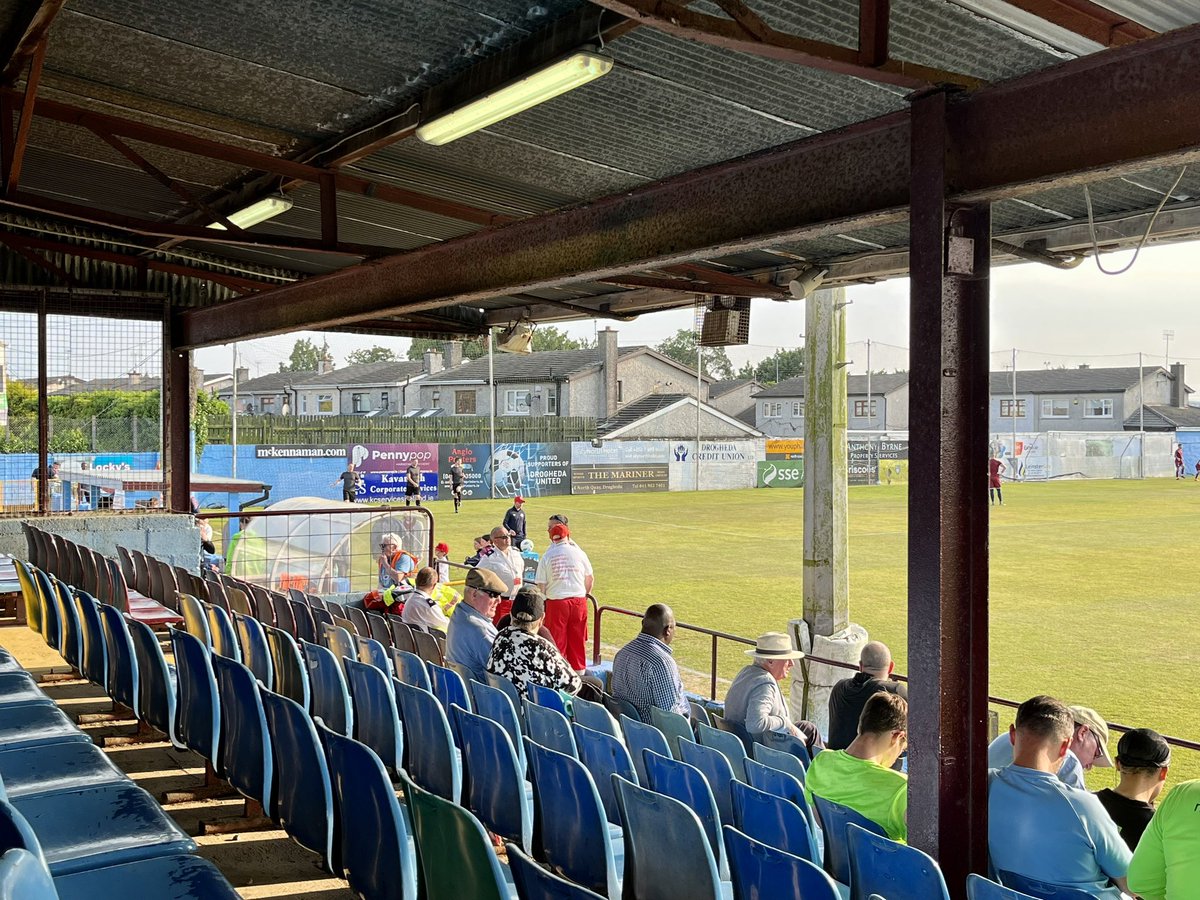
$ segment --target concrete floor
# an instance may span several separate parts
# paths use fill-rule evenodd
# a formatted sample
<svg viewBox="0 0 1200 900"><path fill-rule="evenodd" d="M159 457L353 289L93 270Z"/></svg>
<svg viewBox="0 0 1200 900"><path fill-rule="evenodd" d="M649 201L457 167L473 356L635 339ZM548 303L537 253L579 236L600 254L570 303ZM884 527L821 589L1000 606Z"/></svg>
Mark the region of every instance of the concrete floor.
<svg viewBox="0 0 1200 900"><path fill-rule="evenodd" d="M321 870L316 856L292 842L282 830L246 831L215 835L201 835L203 821L240 816L245 804L231 790L229 798L167 803L163 807L187 833L197 837L198 854L217 865L245 900L288 897L297 900L352 900L356 897L344 881ZM204 763L194 752L177 750L167 742L105 747L103 738L133 734L137 724L131 720L87 723L81 726L127 775L162 802L165 792L191 791L204 783ZM11 652L35 677L71 672L61 655L47 647L39 634L9 620L0 620L0 646ZM82 680L45 682L42 689L73 718L113 712L113 704L100 689Z"/></svg>

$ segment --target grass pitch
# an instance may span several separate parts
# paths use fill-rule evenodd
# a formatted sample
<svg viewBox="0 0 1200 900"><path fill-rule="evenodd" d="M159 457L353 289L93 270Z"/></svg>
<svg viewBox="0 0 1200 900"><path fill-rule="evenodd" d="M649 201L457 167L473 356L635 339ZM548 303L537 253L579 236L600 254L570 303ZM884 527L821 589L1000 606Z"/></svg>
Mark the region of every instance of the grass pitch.
<svg viewBox="0 0 1200 900"><path fill-rule="evenodd" d="M1154 479L1142 481L1087 481L1005 486L1006 505L991 510L991 694L1019 700L1040 692L1098 709L1107 719L1192 739L1200 738L1200 699L1198 693L1200 579L1194 561L1200 516L1200 482ZM750 637L768 630L782 630L789 618L802 616L802 491L745 491L533 498L526 505L530 534L540 551L546 546L545 521L555 511L569 515L573 536L588 553L596 572L595 593L603 604L641 610L655 600L671 603L679 620ZM899 672L907 670L906 551L906 487L850 487L849 492L851 618L892 648ZM471 553L471 538L499 523L510 503L498 500L466 502L457 516L447 501L432 503L438 539L449 542L455 562ZM675 646L680 665L708 673L710 648L707 638L680 635ZM637 631L637 620L604 617L604 644L620 645ZM1170 781L1200 777L1200 754L1177 749ZM723 643L718 660L721 677L730 678L745 661L736 647ZM1115 776L1103 769L1090 778L1096 788L1115 782Z"/></svg>

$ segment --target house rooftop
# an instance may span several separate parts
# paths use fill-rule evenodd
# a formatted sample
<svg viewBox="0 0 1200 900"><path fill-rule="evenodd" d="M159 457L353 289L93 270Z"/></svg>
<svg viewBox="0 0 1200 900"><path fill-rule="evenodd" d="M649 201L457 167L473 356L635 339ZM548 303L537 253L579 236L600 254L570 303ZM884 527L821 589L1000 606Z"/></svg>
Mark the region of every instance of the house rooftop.
<svg viewBox="0 0 1200 900"><path fill-rule="evenodd" d="M353 365L319 374L314 374L305 379L292 382L292 386L297 387L341 386L387 384L392 384L409 379L423 372L423 361L405 361L386 361Z"/></svg>
<svg viewBox="0 0 1200 900"><path fill-rule="evenodd" d="M794 398L805 396L805 379L803 375L787 379L752 395L755 399ZM884 374L872 374L870 381L870 393L875 396L882 396L906 384L909 379L908 373L898 373ZM864 375L848 375L847 380L847 396L868 395L868 376Z"/></svg>
<svg viewBox="0 0 1200 900"><path fill-rule="evenodd" d="M268 393L278 393L316 374L314 371L307 371L297 372L289 371L287 372L274 372L241 382L237 385L239 394ZM232 388L220 390L220 394L231 393Z"/></svg>
<svg viewBox="0 0 1200 900"><path fill-rule="evenodd" d="M1140 371L1147 376L1159 373L1173 380L1171 373L1165 368L1158 366L1146 366L1140 370L1137 366L1096 368L1084 366L1070 369L1016 370L1016 393L1021 394L1087 393L1123 391L1138 384ZM1002 371L990 373L990 389L992 394L1011 393L1013 388L1013 371Z"/></svg>
<svg viewBox="0 0 1200 900"><path fill-rule="evenodd" d="M599 367L603 361L603 351L597 347L592 349L542 351L526 354L498 353L494 355L494 380L498 383L549 381L558 378L568 378ZM461 365L435 374L425 381L430 384L461 383L480 383L488 381L488 358L464 361ZM623 358L639 352L655 352L643 345L618 347L618 357Z"/></svg>

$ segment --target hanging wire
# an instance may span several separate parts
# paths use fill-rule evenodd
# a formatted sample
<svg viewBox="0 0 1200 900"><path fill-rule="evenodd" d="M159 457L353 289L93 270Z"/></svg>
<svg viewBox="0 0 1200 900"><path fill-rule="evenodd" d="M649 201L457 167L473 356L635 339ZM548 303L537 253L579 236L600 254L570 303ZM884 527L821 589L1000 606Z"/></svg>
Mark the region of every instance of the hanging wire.
<svg viewBox="0 0 1200 900"><path fill-rule="evenodd" d="M1167 201L1171 198L1189 168L1185 165L1181 169L1179 174L1170 188L1163 196L1151 217L1142 236L1134 250L1133 258L1122 268L1117 270L1106 270L1100 260L1100 253L1095 228L1095 223L1091 198L1088 186L1084 184L1084 193L1087 212L1089 233L1091 240L1094 257L1097 267L1101 273L1108 275L1119 275L1129 271L1136 262L1141 250L1148 240L1156 220Z"/></svg>

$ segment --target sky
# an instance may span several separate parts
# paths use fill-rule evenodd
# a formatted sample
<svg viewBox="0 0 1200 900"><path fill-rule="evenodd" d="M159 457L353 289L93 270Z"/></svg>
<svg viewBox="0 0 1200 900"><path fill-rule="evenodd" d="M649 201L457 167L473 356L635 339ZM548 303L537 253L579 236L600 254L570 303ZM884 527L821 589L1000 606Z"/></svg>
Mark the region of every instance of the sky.
<svg viewBox="0 0 1200 900"><path fill-rule="evenodd" d="M1185 243L1144 249L1129 272L1113 276L1101 274L1092 258L1071 271L1030 263L993 268L991 329L992 369L998 372L1011 365L1013 347L1017 349L1018 370L1086 364L1094 366L1135 366L1141 351L1146 365L1163 364L1166 349L1163 330L1173 330L1169 359L1200 368L1200 306L1196 279L1197 244ZM157 326L52 317L50 346L62 350L51 355L51 374L64 367L84 378L116 377L134 367L151 376L160 373ZM847 334L850 373L867 371L867 340L871 341L870 368L876 372L908 369L908 279L848 287ZM752 304L750 345L726 348L734 367L768 357L777 349L801 347L805 312L804 303L755 299ZM305 332L237 344L240 364L250 369L251 377L277 371L299 336L328 343L336 364L343 367L347 353L372 344L388 346L404 357L409 339ZM592 336L597 328L615 327L621 344L656 344L693 323L693 311L685 310L644 315L632 323L606 320L567 323L557 326L575 336ZM34 318L26 314L0 314L0 341L7 342L9 370L16 377L31 377L36 370ZM197 350L195 364L210 374L232 371L233 345ZM1132 250L1103 256L1106 269L1121 269L1131 258Z"/></svg>
<svg viewBox="0 0 1200 900"><path fill-rule="evenodd" d="M1101 273L1091 258L1074 270L1060 270L1031 262L993 268L991 330L992 368L998 371L1011 364L1013 347L1017 349L1018 370L1086 364L1094 366L1137 365L1140 351L1146 365L1163 364L1166 347L1163 330L1175 331L1170 347L1170 360L1200 365L1200 306L1196 279L1197 246L1193 243L1144 248L1130 271L1112 276ZM907 369L908 326L908 279L848 287L847 336L851 372L867 371L867 340L871 341L871 370ZM770 356L778 348L800 347L804 328L804 303L755 299L752 306L749 346L726 348L734 367ZM337 365L344 365L346 354L371 343L392 347L403 357L408 339L306 332L238 344L240 364L249 368L252 376L274 372L287 357L297 336L327 342ZM691 309L644 315L634 322L587 321L557 325L574 336L592 336L597 328L617 328L620 344L655 344L694 323ZM232 364L232 347L198 350L195 363L207 372L229 372ZM1119 269L1131 260L1132 250L1101 257L1106 269Z"/></svg>

